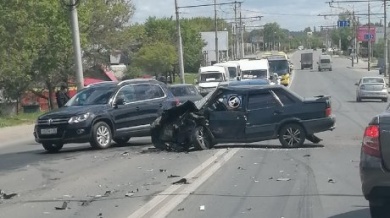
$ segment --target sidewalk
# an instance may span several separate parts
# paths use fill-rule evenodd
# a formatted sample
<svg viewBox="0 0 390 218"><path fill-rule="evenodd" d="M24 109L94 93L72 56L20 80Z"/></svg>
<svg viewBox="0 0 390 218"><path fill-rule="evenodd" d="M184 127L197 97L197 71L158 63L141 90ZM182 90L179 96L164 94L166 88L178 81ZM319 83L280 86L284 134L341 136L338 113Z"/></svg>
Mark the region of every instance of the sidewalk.
<svg viewBox="0 0 390 218"><path fill-rule="evenodd" d="M34 124L31 124L27 125L21 125L9 127L6 127L0 128L0 147L5 146L6 144L22 142L30 141L34 141L33 133L34 129Z"/></svg>

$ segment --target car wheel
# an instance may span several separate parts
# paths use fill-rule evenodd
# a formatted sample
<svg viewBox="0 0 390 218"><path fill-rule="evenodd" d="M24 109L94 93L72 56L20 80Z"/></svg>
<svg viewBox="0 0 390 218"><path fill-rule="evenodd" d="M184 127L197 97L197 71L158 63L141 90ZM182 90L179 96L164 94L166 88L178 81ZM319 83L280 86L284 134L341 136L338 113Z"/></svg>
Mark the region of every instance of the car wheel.
<svg viewBox="0 0 390 218"><path fill-rule="evenodd" d="M379 202L375 200L370 200L369 203L370 213L372 218L380 218L389 217L390 213L390 208L387 206L390 206L389 202Z"/></svg>
<svg viewBox="0 0 390 218"><path fill-rule="evenodd" d="M63 144L61 143L43 143L42 145L47 152L51 153L55 153L61 150L63 146Z"/></svg>
<svg viewBox="0 0 390 218"><path fill-rule="evenodd" d="M100 149L104 149L110 147L111 145L112 135L111 130L108 124L104 122L97 122L93 127L92 137L90 143L92 147Z"/></svg>
<svg viewBox="0 0 390 218"><path fill-rule="evenodd" d="M305 140L306 136L305 130L304 129L301 125L294 123L290 123L285 125L280 129L279 134L279 140L283 147L287 147L289 148L302 146Z"/></svg>
<svg viewBox="0 0 390 218"><path fill-rule="evenodd" d="M205 127L201 126L197 126L193 132L192 137L192 139L195 149L199 150L203 150L208 149L212 147L212 143L210 139L209 135Z"/></svg>
<svg viewBox="0 0 390 218"><path fill-rule="evenodd" d="M121 145L127 143L130 139L132 137L118 137L113 139L117 144Z"/></svg>

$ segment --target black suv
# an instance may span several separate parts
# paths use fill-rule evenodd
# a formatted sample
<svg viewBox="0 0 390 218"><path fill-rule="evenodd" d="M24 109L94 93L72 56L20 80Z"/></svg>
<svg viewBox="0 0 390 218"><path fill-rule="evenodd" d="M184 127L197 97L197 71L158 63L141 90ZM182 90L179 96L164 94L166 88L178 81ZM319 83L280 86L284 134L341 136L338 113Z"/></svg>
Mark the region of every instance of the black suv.
<svg viewBox="0 0 390 218"><path fill-rule="evenodd" d="M247 143L278 138L284 147L300 147L306 139L315 143L322 141L313 134L335 129L335 117L331 112L331 102L329 96L318 96L310 98L302 98L285 87L277 85L256 85L254 86L242 86L220 87L206 96L195 104L189 101L177 107L165 111L152 125L152 141L155 147L168 150L180 148L189 149L191 144L197 149L211 148L216 143Z"/></svg>
<svg viewBox="0 0 390 218"><path fill-rule="evenodd" d="M168 89L164 83L151 79L133 79L120 82L104 82L91 85L83 89L70 99L64 107L44 114L39 117L35 125L34 134L36 142L41 143L46 150L50 152L56 152L60 150L65 143L84 143L89 142L92 147L103 149L110 146L112 140L119 144L125 143L132 137L150 136L150 125L159 115L164 110L172 107L178 105L178 101Z"/></svg>

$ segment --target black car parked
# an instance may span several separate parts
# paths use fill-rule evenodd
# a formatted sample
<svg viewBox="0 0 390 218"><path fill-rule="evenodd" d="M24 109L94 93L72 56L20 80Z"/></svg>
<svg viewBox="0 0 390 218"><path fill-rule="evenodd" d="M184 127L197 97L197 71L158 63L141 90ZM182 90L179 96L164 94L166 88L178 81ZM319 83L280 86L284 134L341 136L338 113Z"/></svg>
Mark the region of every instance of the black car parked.
<svg viewBox="0 0 390 218"><path fill-rule="evenodd" d="M302 145L306 139L316 143L322 141L313 134L335 129L335 117L331 112L330 96L320 96L304 99L283 86L273 85L264 85L262 86L243 86L219 87L195 104L189 101L179 106L166 111L152 124L152 141L155 147L162 149L189 149L192 145L197 149L204 149L213 147L216 143L247 143L278 138L284 147L297 147Z"/></svg>
<svg viewBox="0 0 390 218"><path fill-rule="evenodd" d="M119 144L126 143L132 137L150 136L150 125L159 115L162 111L178 105L178 101L168 89L164 83L150 79L134 79L120 82L104 82L91 85L83 89L70 99L64 107L44 114L39 117L35 126L34 135L37 142L42 144L45 149L50 152L57 152L67 143L84 143L89 142L92 147L103 149L108 148L111 144L112 140Z"/></svg>

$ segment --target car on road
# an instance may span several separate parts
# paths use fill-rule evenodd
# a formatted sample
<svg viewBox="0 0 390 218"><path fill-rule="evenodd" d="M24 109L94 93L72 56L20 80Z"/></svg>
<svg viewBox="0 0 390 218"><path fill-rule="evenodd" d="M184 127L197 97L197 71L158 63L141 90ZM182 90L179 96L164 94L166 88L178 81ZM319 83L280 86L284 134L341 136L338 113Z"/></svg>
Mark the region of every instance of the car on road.
<svg viewBox="0 0 390 218"><path fill-rule="evenodd" d="M179 101L181 103L183 103L188 100L195 102L203 98L203 97L199 92L195 85L189 84L174 84L176 85L171 85L168 87L169 89L172 93Z"/></svg>
<svg viewBox="0 0 390 218"><path fill-rule="evenodd" d="M126 143L131 137L150 136L150 125L164 109L168 109L174 106L178 105L178 101L167 88L165 84L153 79L133 79L123 81L119 83L115 82L104 82L91 85L81 90L66 103L65 107L48 112L38 117L34 130L34 134L36 142L41 143L45 150L49 152L57 152L62 149L63 145L67 143L90 143L92 147L102 149L110 147L112 140L119 144Z"/></svg>
<svg viewBox="0 0 390 218"><path fill-rule="evenodd" d="M332 63L331 56L329 55L325 55L323 54L319 56L319 59L317 63L318 67L318 71L321 71L319 72L326 70L332 71Z"/></svg>
<svg viewBox="0 0 390 218"><path fill-rule="evenodd" d="M383 77L362 77L355 85L357 86L356 95L356 102L360 102L364 99L379 99L385 102L389 101L388 100L388 87Z"/></svg>
<svg viewBox="0 0 390 218"><path fill-rule="evenodd" d="M390 217L390 143L390 112L389 107L384 113L377 115L371 120L366 128L365 128L361 147L360 164L359 164L361 184L362 184L362 191L365 198L369 201L369 205L372 218L377 218Z"/></svg>
<svg viewBox="0 0 390 218"><path fill-rule="evenodd" d="M322 141L313 134L334 129L336 120L332 113L330 96L318 96L310 98L303 98L281 85L254 85L252 86L241 86L219 87L196 103L187 102L177 107L167 110L152 124L151 134L154 147L161 149L178 149L189 150L192 146L198 149L205 149L213 147L216 143L247 143L273 139L278 139L283 147L298 147L303 145L305 139L317 143Z"/></svg>

